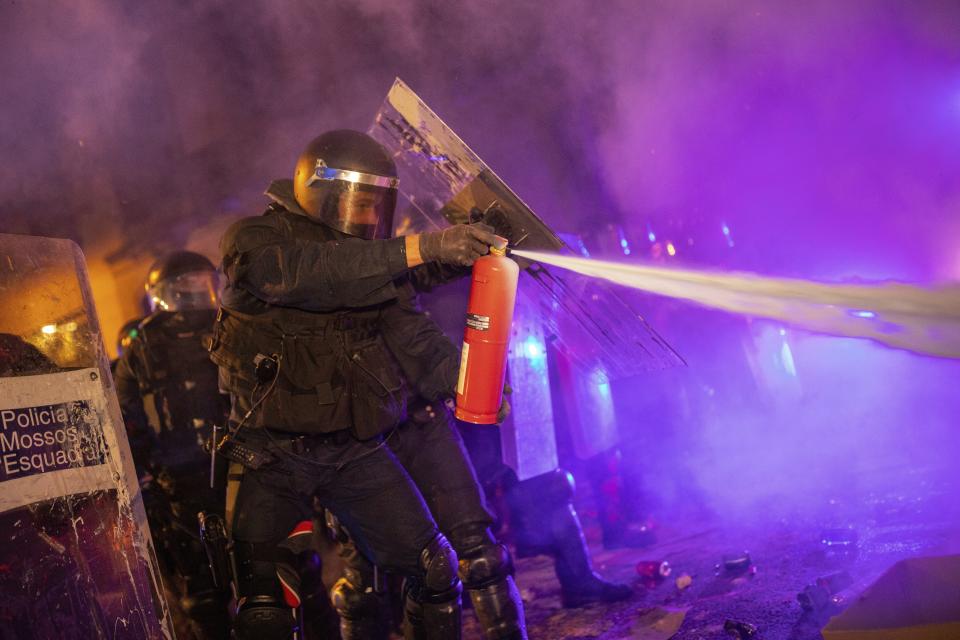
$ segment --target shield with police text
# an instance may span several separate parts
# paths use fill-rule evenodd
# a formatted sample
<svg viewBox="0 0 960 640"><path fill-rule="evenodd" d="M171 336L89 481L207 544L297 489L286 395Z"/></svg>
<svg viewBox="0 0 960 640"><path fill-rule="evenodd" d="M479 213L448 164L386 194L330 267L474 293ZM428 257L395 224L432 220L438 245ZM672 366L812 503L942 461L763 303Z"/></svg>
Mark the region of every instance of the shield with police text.
<svg viewBox="0 0 960 640"><path fill-rule="evenodd" d="M0 602L3 635L23 639L159 639L172 637L149 530L87 280L84 256L74 243L67 240L0 234L0 521L0 580L4 596Z"/></svg>

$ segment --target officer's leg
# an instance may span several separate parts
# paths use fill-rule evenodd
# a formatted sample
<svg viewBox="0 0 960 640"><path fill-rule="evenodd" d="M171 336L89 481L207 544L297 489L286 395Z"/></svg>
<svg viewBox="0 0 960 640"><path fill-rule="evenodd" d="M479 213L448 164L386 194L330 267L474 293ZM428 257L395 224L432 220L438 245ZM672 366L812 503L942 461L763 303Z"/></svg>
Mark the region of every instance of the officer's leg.
<svg viewBox="0 0 960 640"><path fill-rule="evenodd" d="M457 571L457 556L453 548L443 534L438 532L422 551L420 561L421 575L417 578L408 578L404 585L404 636L406 640L428 640L441 637L460 637L461 614L460 603L461 586Z"/></svg>
<svg viewBox="0 0 960 640"><path fill-rule="evenodd" d="M507 548L496 540L490 529L493 519L485 504L481 488L448 411L442 407L427 412L426 420L412 421L401 428L400 437L394 444L399 457L421 489L442 531L447 534L460 559L460 577L469 594L479 621L487 638L526 638L522 601L512 576L512 562Z"/></svg>
<svg viewBox="0 0 960 640"><path fill-rule="evenodd" d="M142 494L148 523L158 562L165 598L169 605L172 623L177 636L185 636L190 633L190 622L180 604L182 588L177 571L177 547L171 526L173 519L169 501L161 487L155 482L146 483L141 480Z"/></svg>
<svg viewBox="0 0 960 640"><path fill-rule="evenodd" d="M173 497L173 506L176 513L176 526L179 532L180 559L178 571L182 579L183 591L179 604L190 621L196 636L203 640L227 639L230 635L230 621L228 613L228 590L215 587L205 551L200 541L196 514L201 511L223 513L223 498L215 491L210 489L204 469L188 468L171 470L176 482L176 490Z"/></svg>
<svg viewBox="0 0 960 640"><path fill-rule="evenodd" d="M378 640L385 639L390 635L386 620L386 607L376 582L376 573L371 562L361 554L349 533L329 511L326 522L338 545L337 552L343 562L343 573L331 589L331 600L340 618L340 633L343 640Z"/></svg>
<svg viewBox="0 0 960 640"><path fill-rule="evenodd" d="M604 548L609 549L625 547L644 547L655 543L655 536L651 530L645 528L637 532L630 528L627 516L631 510L628 501L630 494L624 482L621 465L621 453L616 447L597 454L586 461L586 472L596 498Z"/></svg>
<svg viewBox="0 0 960 640"><path fill-rule="evenodd" d="M237 640L290 640L295 629L295 610L297 595L290 587L291 577L288 568L292 552L282 547L301 520L309 520L309 513L305 505L285 480L286 468L276 465L262 469L245 471L237 499L232 533L234 548L238 595L237 614L234 625ZM288 584L281 583L281 575L285 576Z"/></svg>
<svg viewBox="0 0 960 640"><path fill-rule="evenodd" d="M507 498L516 527L518 547L525 545L532 553L546 553L555 559L555 570L561 586L562 601L565 607L581 606L593 602L609 602L629 598L633 590L628 586L607 582L594 573L578 517L572 504L575 489L572 476L559 469L515 484L508 491Z"/></svg>
<svg viewBox="0 0 960 640"><path fill-rule="evenodd" d="M460 581L457 575L457 557L447 540L439 531L418 489L388 448L384 447L371 451L369 445L354 443L336 452L335 459L353 461L339 470L331 481L318 488L318 497L338 518L354 539L359 551L382 568L399 572L407 578L405 591L407 598L405 632L408 638L460 638ZM357 460L359 453L368 454Z"/></svg>

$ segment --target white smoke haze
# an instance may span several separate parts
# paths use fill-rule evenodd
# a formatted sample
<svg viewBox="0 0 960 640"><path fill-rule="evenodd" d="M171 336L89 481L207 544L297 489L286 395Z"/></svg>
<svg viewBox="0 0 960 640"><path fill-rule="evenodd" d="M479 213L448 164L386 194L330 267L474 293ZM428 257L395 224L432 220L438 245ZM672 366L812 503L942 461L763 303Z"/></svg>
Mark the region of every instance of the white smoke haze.
<svg viewBox="0 0 960 640"><path fill-rule="evenodd" d="M634 265L522 250L513 250L518 256L646 292L687 300L722 310L775 320L803 329L844 337L868 338L883 344L929 355L960 359L960 282L933 289L894 283L856 284L831 284L779 278L765 278L751 274L724 274Z"/></svg>

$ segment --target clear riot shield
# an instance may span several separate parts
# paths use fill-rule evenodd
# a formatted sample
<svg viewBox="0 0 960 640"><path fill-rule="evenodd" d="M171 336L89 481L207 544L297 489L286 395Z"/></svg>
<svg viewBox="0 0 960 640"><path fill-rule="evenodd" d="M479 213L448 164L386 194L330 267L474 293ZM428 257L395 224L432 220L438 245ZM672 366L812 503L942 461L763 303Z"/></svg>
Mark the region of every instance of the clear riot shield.
<svg viewBox="0 0 960 640"><path fill-rule="evenodd" d="M511 247L570 253L568 246L404 83L397 79L377 114L369 133L391 152L401 175L396 234L403 235L468 221L495 204L505 218ZM531 322L541 325L543 336L583 374L606 382L645 371L684 364L682 359L608 283L518 260L523 268L519 284L522 303L516 312L523 316L533 314L535 319L519 318L518 326L527 335ZM518 386L512 403L515 409L514 429L504 429L504 437L528 438L541 443L554 426L532 408L528 413L521 408L525 391ZM573 440L587 447L577 453L585 458L612 445L610 424L596 427L588 420L570 420L571 426L584 432ZM510 461L515 470L541 467L545 462ZM521 443L504 441L504 451L536 450ZM510 363L512 368L523 354L512 349ZM531 415L531 423L517 422L521 415ZM534 405L542 405L542 398L533 398Z"/></svg>
<svg viewBox="0 0 960 640"><path fill-rule="evenodd" d="M131 454L121 418L88 285L83 254L72 241L0 234L0 541L0 580L3 596L0 600L0 636L27 640L148 639L173 638Z"/></svg>

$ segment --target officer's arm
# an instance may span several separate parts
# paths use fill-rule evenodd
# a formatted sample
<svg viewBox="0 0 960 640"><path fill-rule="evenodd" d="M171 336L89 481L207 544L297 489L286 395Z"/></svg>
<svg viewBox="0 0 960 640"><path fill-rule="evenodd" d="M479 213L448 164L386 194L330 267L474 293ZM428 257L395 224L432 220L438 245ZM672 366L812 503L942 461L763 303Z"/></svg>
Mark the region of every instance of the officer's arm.
<svg viewBox="0 0 960 640"><path fill-rule="evenodd" d="M368 240L353 238L329 241L319 241L293 237L267 218L242 221L230 229L224 237L222 244L224 270L232 285L243 288L256 297L270 304L295 307L313 311L330 311L342 308L366 307L394 299L397 295L393 280L407 271L406 239Z"/></svg>
<svg viewBox="0 0 960 640"><path fill-rule="evenodd" d="M456 346L447 338L438 325L422 311L412 286L407 282L399 282L398 287L398 301L383 309L381 332L388 347L401 367L405 376L422 396L432 401L441 400L452 396L455 392L459 367L459 352Z"/></svg>
<svg viewBox="0 0 960 640"><path fill-rule="evenodd" d="M137 366L134 349L129 348L119 360L114 375L114 380L123 419L131 448L136 464L142 468L149 463L155 443L155 437L145 412L136 371Z"/></svg>
<svg viewBox="0 0 960 640"><path fill-rule="evenodd" d="M438 262L428 262L411 269L409 273L410 282L418 293L423 293L431 291L437 287L463 278L471 274L471 268L467 267L446 265Z"/></svg>

